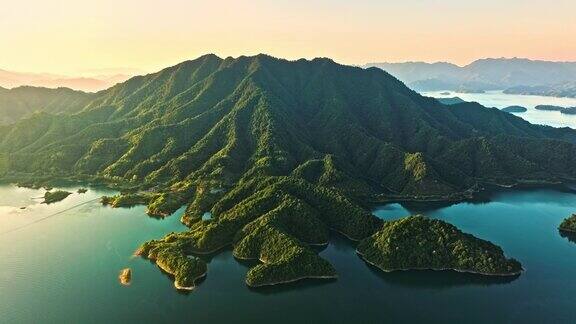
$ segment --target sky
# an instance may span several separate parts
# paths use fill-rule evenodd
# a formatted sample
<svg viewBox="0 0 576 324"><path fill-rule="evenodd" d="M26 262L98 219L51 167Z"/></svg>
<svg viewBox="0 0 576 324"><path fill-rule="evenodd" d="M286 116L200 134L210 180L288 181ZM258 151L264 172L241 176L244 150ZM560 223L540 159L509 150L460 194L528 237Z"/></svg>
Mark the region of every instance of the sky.
<svg viewBox="0 0 576 324"><path fill-rule="evenodd" d="M0 0L0 69L25 72L43 72L70 75L94 74L98 71L152 71L209 53L214 53L222 57L264 53L289 59L327 57L344 64L362 64L370 62L447 61L462 65L479 58L492 57L521 57L559 61L576 61L576 1L572 0L370 0L210 0L138 0Z"/></svg>

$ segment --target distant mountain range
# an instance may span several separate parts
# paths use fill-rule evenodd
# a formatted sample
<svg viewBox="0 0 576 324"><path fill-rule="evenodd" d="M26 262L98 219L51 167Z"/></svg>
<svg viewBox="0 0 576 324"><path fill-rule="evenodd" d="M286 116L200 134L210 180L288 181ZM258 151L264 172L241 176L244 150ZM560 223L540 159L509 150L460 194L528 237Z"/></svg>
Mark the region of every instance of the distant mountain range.
<svg viewBox="0 0 576 324"><path fill-rule="evenodd" d="M132 75L124 74L104 74L91 77L72 77L43 73L27 73L8 71L0 69L0 87L9 88L13 88L23 86L31 86L51 88L55 88L64 87L76 90L91 92L95 92L106 89L118 83L126 81Z"/></svg>
<svg viewBox="0 0 576 324"><path fill-rule="evenodd" d="M432 63L416 62L394 63L373 63L367 64L363 67L378 67L390 73L417 91L432 91L447 90L467 92L479 92L491 90L505 90L509 93L534 94L552 96L576 97L576 62L555 62L515 58L509 59L502 58L498 59L483 59L475 61L468 65L460 67L454 64L444 62Z"/></svg>

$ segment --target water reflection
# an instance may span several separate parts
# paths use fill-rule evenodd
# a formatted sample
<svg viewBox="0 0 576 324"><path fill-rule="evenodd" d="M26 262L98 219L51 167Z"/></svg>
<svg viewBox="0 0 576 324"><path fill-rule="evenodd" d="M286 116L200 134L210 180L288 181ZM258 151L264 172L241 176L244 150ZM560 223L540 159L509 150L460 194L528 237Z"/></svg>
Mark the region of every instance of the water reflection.
<svg viewBox="0 0 576 324"><path fill-rule="evenodd" d="M367 263L365 263L372 273L391 286L396 286L414 289L445 289L463 286L486 286L508 284L519 278L521 275L511 276L487 276L447 270L445 271L423 270L412 270L404 271L384 272L377 268Z"/></svg>
<svg viewBox="0 0 576 324"><path fill-rule="evenodd" d="M559 230L559 233L561 237L565 238L569 241L573 243L576 243L576 233L571 233Z"/></svg>

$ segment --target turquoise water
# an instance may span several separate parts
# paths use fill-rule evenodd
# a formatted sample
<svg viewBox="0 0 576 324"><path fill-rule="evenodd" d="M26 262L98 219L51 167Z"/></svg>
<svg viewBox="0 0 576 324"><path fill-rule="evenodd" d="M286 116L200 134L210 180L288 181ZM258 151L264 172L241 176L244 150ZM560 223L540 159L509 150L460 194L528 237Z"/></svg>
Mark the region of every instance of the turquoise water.
<svg viewBox="0 0 576 324"><path fill-rule="evenodd" d="M441 204L392 204L375 209L375 215L392 220L415 212L448 221L466 231L500 245L508 255L520 259L527 271L517 278L488 278L450 272L413 271L393 273L382 273L368 266L355 255L352 243L336 235L332 237L330 245L319 253L334 265L340 275L337 281L305 281L291 285L253 290L246 287L243 280L249 265L235 261L229 251L207 258L209 271L205 280L191 293L179 293L173 288L171 279L150 262L130 256L141 242L183 229L178 218L182 211L161 221L147 217L143 208L115 209L101 206L94 199L108 192L94 189L83 195L75 194L59 203L47 207L30 198L41 196L42 191L0 186L0 244L0 323L107 322L235 322L273 320L280 323L417 322L576 322L576 244L560 236L556 228L561 220L576 210L576 196L573 192L544 189L498 192L475 203ZM117 278L119 271L128 266L134 271L132 285L125 287L120 285Z"/></svg>
<svg viewBox="0 0 576 324"><path fill-rule="evenodd" d="M556 127L567 127L576 128L576 115L570 115L562 114L557 111L544 111L533 109L538 105L552 105L566 107L576 107L576 98L564 98L540 96L525 95L505 94L501 91L488 91L484 93L461 93L448 91L449 94L441 94L446 91L435 91L431 92L423 92L422 95L439 98L453 97L457 96L466 101L470 101L477 102L487 107L491 107L502 108L514 105L518 105L527 108L526 112L513 114L535 124L549 125Z"/></svg>

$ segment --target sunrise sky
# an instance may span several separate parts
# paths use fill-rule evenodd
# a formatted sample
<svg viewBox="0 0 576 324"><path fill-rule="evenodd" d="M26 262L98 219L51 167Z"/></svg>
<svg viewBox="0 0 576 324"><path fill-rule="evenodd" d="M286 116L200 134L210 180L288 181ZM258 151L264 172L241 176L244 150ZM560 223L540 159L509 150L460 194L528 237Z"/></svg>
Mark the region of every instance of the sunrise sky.
<svg viewBox="0 0 576 324"><path fill-rule="evenodd" d="M461 65L482 57L526 57L536 59L576 61L576 1L572 0L405 0L401 1L373 0L256 0L244 1L164 0L160 1L134 0L20 0L16 1L2 0L0 11L0 69L28 72L45 72L75 75L97 71L113 71L117 68L133 68L150 72L209 52L224 56L250 55L262 52L289 59L325 56L346 64L363 64L369 62L418 60L427 61L450 61Z"/></svg>

